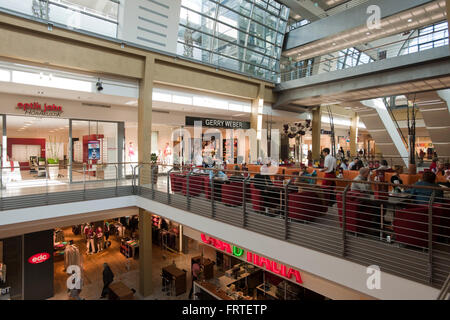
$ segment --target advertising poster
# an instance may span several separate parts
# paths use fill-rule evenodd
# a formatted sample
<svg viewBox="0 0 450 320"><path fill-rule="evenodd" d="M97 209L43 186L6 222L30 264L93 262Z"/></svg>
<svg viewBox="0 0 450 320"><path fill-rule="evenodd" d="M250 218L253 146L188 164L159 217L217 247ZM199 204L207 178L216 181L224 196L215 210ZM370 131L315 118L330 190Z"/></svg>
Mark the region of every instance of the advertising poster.
<svg viewBox="0 0 450 320"><path fill-rule="evenodd" d="M96 140L94 141L88 141L88 159L91 160L100 160L100 141Z"/></svg>

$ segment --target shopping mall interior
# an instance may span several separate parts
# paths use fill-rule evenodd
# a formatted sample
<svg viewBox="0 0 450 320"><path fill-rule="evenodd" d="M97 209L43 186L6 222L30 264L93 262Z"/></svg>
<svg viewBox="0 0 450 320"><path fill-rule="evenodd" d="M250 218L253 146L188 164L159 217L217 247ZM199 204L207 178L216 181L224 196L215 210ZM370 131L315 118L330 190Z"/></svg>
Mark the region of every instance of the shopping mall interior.
<svg viewBox="0 0 450 320"><path fill-rule="evenodd" d="M385 0L231 0L115 1L56 0L20 1L0 0L0 212L0 300L96 300L100 299L139 300L433 300L450 298L450 101L449 0L413 0L397 2ZM104 281L106 269L114 274L114 281ZM381 279L369 281L380 272Z"/></svg>

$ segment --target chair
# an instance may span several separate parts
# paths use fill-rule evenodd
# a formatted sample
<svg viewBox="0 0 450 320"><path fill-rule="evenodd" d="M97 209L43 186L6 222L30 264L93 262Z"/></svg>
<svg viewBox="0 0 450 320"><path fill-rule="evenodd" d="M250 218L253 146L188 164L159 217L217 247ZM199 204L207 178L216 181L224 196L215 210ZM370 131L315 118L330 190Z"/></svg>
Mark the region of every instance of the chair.
<svg viewBox="0 0 450 320"><path fill-rule="evenodd" d="M229 182L231 183L222 185L222 201L225 205L236 206L241 206L243 201L243 183L241 182Z"/></svg>
<svg viewBox="0 0 450 320"><path fill-rule="evenodd" d="M290 194L288 200L288 217L296 220L312 221L328 209L322 205L322 201L315 192L309 191L303 192Z"/></svg>
<svg viewBox="0 0 450 320"><path fill-rule="evenodd" d="M180 175L176 173L170 173L170 178L171 188L172 192L178 192L182 191L182 180L180 179Z"/></svg>
<svg viewBox="0 0 450 320"><path fill-rule="evenodd" d="M189 178L189 195L192 196L197 196L201 194L204 190L204 187L203 176L197 175L191 175ZM187 178L186 178L181 182L183 183L182 188L182 194L186 196L187 194Z"/></svg>
<svg viewBox="0 0 450 320"><path fill-rule="evenodd" d="M261 194L261 190L255 188L254 184L252 183L250 186L250 193L252 204L253 209L258 212L263 212L264 210L262 192Z"/></svg>
<svg viewBox="0 0 450 320"><path fill-rule="evenodd" d="M361 203L360 198L364 196L361 192L357 191L348 191L346 198L346 231L350 231L360 233L365 229L370 226L370 217L368 214L362 213L368 209L366 208L360 207ZM338 206L338 210L340 225L342 229L343 202L343 193L337 193L336 197Z"/></svg>
<svg viewBox="0 0 450 320"><path fill-rule="evenodd" d="M395 236L395 241L400 243L424 248L428 247L428 206L424 205L408 205L406 208L395 210L393 223Z"/></svg>
<svg viewBox="0 0 450 320"><path fill-rule="evenodd" d="M424 248L428 248L428 240L429 236L428 231L429 225L428 217L429 213L429 209L427 205L410 205L405 208L397 210L396 209L393 223L394 227L395 239L398 242L409 245ZM450 235L450 207L448 203L442 204L434 204L432 208L432 223L433 241L439 241L440 238L448 239Z"/></svg>

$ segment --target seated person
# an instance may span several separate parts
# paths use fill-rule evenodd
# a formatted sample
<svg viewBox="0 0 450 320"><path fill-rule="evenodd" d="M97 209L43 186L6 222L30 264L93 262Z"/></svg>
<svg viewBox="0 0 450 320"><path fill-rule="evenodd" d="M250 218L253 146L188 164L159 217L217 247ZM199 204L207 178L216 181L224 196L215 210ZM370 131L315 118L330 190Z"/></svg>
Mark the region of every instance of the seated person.
<svg viewBox="0 0 450 320"><path fill-rule="evenodd" d="M442 185L448 188L450 188L450 169L446 169L448 170L445 170L445 174L444 176L446 180L447 181L443 183L439 183L439 185Z"/></svg>
<svg viewBox="0 0 450 320"><path fill-rule="evenodd" d="M274 193L270 189L273 185L273 183L269 175L265 175L258 173L251 179L253 184L256 189L260 190L262 199L263 205L265 208L266 213L269 213L269 208L273 208L279 200Z"/></svg>
<svg viewBox="0 0 450 320"><path fill-rule="evenodd" d="M348 165L349 167L348 162L348 160L347 159L343 159L341 164L340 167L341 168L344 170L349 170Z"/></svg>
<svg viewBox="0 0 450 320"><path fill-rule="evenodd" d="M359 161L356 157L348 166L348 170L358 170L357 167L358 161Z"/></svg>
<svg viewBox="0 0 450 320"><path fill-rule="evenodd" d="M244 179L244 177L240 171L240 169L238 165L235 165L233 169L235 171L228 179L228 181L233 182L242 182Z"/></svg>
<svg viewBox="0 0 450 320"><path fill-rule="evenodd" d="M370 184L353 182L351 186L351 191L359 191L366 194L372 192L372 188ZM370 175L370 169L368 168L361 168L359 171L359 175L352 180L355 181L368 181L369 173Z"/></svg>
<svg viewBox="0 0 450 320"><path fill-rule="evenodd" d="M380 171L382 170L385 171L391 170L391 167L389 167L388 162L386 160L382 160L381 162L381 166L380 166L375 170Z"/></svg>
<svg viewBox="0 0 450 320"><path fill-rule="evenodd" d="M212 170L209 170L209 177L210 181L214 176L215 179L219 178L217 179L227 180L228 178L226 174L222 171L216 168Z"/></svg>
<svg viewBox="0 0 450 320"><path fill-rule="evenodd" d="M414 197L415 203L427 205L434 190L430 189L412 188L404 192L411 194ZM414 184L414 186L421 186L436 187L440 188L440 186L435 183L436 179L436 175L432 172L424 172L421 180ZM443 202L443 190L436 190L435 197L435 202Z"/></svg>
<svg viewBox="0 0 450 320"><path fill-rule="evenodd" d="M433 170L433 172L437 175L435 176L445 176L445 164L442 162L438 161L437 163L437 167L434 172Z"/></svg>
<svg viewBox="0 0 450 320"><path fill-rule="evenodd" d="M401 175L403 172L403 167L398 165L394 167L394 171L395 173L391 178L390 183L398 185L403 185L403 181L400 177L400 173ZM393 191L396 193L402 192L401 188L396 186L395 186Z"/></svg>

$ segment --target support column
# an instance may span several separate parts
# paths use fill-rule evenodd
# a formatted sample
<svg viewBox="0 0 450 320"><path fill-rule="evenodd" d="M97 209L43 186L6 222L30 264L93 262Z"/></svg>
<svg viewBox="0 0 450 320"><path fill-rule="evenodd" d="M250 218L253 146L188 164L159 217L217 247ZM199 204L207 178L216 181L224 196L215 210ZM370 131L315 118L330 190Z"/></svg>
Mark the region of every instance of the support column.
<svg viewBox="0 0 450 320"><path fill-rule="evenodd" d="M139 163L150 163L151 157L151 151L152 105L153 75L154 65L155 63L154 58L147 56L144 69L144 77L140 82L138 108L138 159ZM139 177L141 185L150 184L151 175L150 174L150 165L144 165L140 170L140 175Z"/></svg>
<svg viewBox="0 0 450 320"><path fill-rule="evenodd" d="M146 297L152 294L153 290L152 279L152 223L151 214L143 209L139 209L139 292L142 297Z"/></svg>
<svg viewBox="0 0 450 320"><path fill-rule="evenodd" d="M265 84L260 84L258 91L257 97L252 100L252 109L250 123L252 131L253 129L256 133L256 141L249 136L250 148L250 154L249 163L256 163L257 159L259 155L259 150L261 142L262 134L263 111Z"/></svg>
<svg viewBox="0 0 450 320"><path fill-rule="evenodd" d="M358 132L359 116L357 115L355 115L352 119L350 130L350 150L351 156L356 156L357 154L357 144Z"/></svg>
<svg viewBox="0 0 450 320"><path fill-rule="evenodd" d="M154 58L147 56L144 69L144 77L140 80L138 110L138 159L139 163L150 163L151 149L152 107L153 73L155 63ZM153 292L152 279L152 257L151 214L139 208L139 292L142 297L147 297ZM144 165L139 172L139 181L141 185L146 184L150 184L151 174L151 170L149 165Z"/></svg>
<svg viewBox="0 0 450 320"><path fill-rule="evenodd" d="M319 105L312 113L312 158L313 162L315 161L319 161L320 159L320 155L321 151L320 148L321 126L321 108Z"/></svg>

